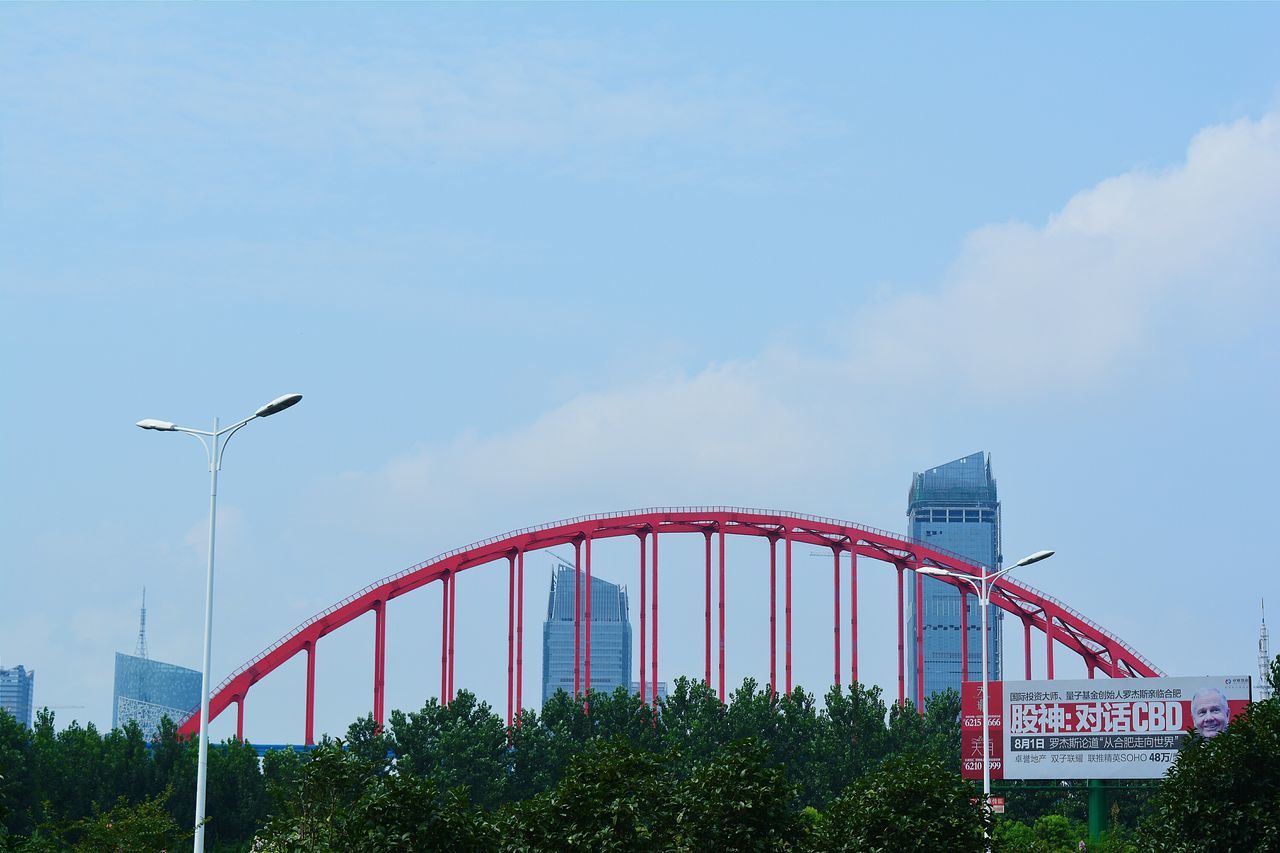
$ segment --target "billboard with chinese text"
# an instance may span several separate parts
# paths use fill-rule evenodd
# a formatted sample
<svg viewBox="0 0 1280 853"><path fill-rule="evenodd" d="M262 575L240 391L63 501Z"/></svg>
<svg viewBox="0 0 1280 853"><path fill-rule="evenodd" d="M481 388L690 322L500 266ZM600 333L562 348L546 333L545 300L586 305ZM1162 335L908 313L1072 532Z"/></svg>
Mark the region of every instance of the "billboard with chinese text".
<svg viewBox="0 0 1280 853"><path fill-rule="evenodd" d="M1220 733L1250 700L1251 682L1249 676L1207 676L1199 677L992 682L988 709L993 779L1137 779L1162 778L1192 729L1208 738ZM982 778L981 683L965 682L962 692L962 772L966 778Z"/></svg>

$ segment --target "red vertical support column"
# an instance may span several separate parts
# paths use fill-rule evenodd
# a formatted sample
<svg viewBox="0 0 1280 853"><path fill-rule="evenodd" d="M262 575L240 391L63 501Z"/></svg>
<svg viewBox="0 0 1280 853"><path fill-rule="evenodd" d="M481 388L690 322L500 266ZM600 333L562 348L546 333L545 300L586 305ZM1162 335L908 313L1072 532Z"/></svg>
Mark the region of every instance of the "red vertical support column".
<svg viewBox="0 0 1280 853"><path fill-rule="evenodd" d="M834 603L834 677L833 684L838 687L841 683L840 671L841 667L840 652L841 654L840 601L840 549L833 546L833 583L834 593L833 597Z"/></svg>
<svg viewBox="0 0 1280 853"><path fill-rule="evenodd" d="M851 538L850 547L850 616L851 638L851 659L850 682L851 690L858 681L858 623L857 560L857 555Z"/></svg>
<svg viewBox="0 0 1280 853"><path fill-rule="evenodd" d="M378 602L374 604L375 622L374 679L373 715L376 725L381 730L384 720L385 633L385 602Z"/></svg>
<svg viewBox="0 0 1280 853"><path fill-rule="evenodd" d="M456 629L456 574L451 574L449 586L449 619L448 642L448 688L449 702L452 703L455 693L455 651Z"/></svg>
<svg viewBox="0 0 1280 853"><path fill-rule="evenodd" d="M241 696L236 699L237 709L236 738L243 743L244 703L244 696Z"/></svg>
<svg viewBox="0 0 1280 853"><path fill-rule="evenodd" d="M792 580L792 544L789 526L786 534L785 555L785 675L786 690L789 695L792 690L792 611L791 602Z"/></svg>
<svg viewBox="0 0 1280 853"><path fill-rule="evenodd" d="M712 586L711 576L712 566L712 557L711 548L712 534L709 529L704 531L705 548L704 571L704 680L707 687L711 689L712 683L711 656L711 610Z"/></svg>
<svg viewBox="0 0 1280 853"><path fill-rule="evenodd" d="M776 536L771 536L769 540L770 552L770 600L769 623L770 657L770 692L776 696L776 654L777 638L776 621L777 599L777 570Z"/></svg>
<svg viewBox="0 0 1280 853"><path fill-rule="evenodd" d="M314 745L315 670L316 662L316 647L314 642L306 643L307 658L306 689L304 724L305 745L309 746Z"/></svg>
<svg viewBox="0 0 1280 853"><path fill-rule="evenodd" d="M726 570L725 563L726 557L725 532L722 526L720 531L719 544L719 574L718 581L719 587L718 608L719 612L718 639L719 643L718 672L719 697L721 702L725 702L725 578Z"/></svg>
<svg viewBox="0 0 1280 853"><path fill-rule="evenodd" d="M520 549L517 556L517 605L516 628L516 669L515 682L517 725L522 708L522 675L523 599L524 550Z"/></svg>
<svg viewBox="0 0 1280 853"><path fill-rule="evenodd" d="M658 530L655 525L652 536L651 597L651 670L651 679L654 707L657 707L658 695L658 575L659 552L658 545Z"/></svg>
<svg viewBox="0 0 1280 853"><path fill-rule="evenodd" d="M448 664L449 630L450 575L447 571L441 576L442 590L442 608L441 673L440 704L448 705Z"/></svg>
<svg viewBox="0 0 1280 853"><path fill-rule="evenodd" d="M918 570L914 572L915 578L915 631L916 657L916 690L918 705L917 711L923 716L925 703L924 680L924 651L923 628L924 613L923 588L923 576Z"/></svg>
<svg viewBox="0 0 1280 853"><path fill-rule="evenodd" d="M1024 627L1024 660L1025 680L1031 680L1032 676L1031 632L1031 624L1030 619L1024 616L1022 620Z"/></svg>
<svg viewBox="0 0 1280 853"><path fill-rule="evenodd" d="M591 557L591 538L588 534L585 540L585 573L586 577L584 590L585 606L585 664L584 695L589 694L591 687L591 643L592 621L592 602Z"/></svg>
<svg viewBox="0 0 1280 853"><path fill-rule="evenodd" d="M961 683L969 680L968 664L969 658L968 643L967 592L962 588L958 590L960 599L961 648Z"/></svg>
<svg viewBox="0 0 1280 853"><path fill-rule="evenodd" d="M905 705L905 651L904 608L903 565L897 563L897 611L898 655L898 705Z"/></svg>
<svg viewBox="0 0 1280 853"><path fill-rule="evenodd" d="M1046 624L1045 632L1046 652L1046 665L1047 679L1054 680L1054 636L1053 619L1052 615L1046 610L1044 613Z"/></svg>
<svg viewBox="0 0 1280 853"><path fill-rule="evenodd" d="M514 619L515 597L515 554L509 555L508 624L507 695L507 727L511 726L513 718L514 680Z"/></svg>
<svg viewBox="0 0 1280 853"><path fill-rule="evenodd" d="M1095 667L1092 659L1086 657L1085 661L1087 666L1087 677L1092 680L1095 676Z"/></svg>
<svg viewBox="0 0 1280 853"><path fill-rule="evenodd" d="M575 593L574 612L574 663L573 692L575 697L580 696L581 688L580 682L581 670L581 614L582 594L581 571L581 543L580 539L575 539L574 546L575 550L574 559L575 582L574 589Z"/></svg>
<svg viewBox="0 0 1280 853"><path fill-rule="evenodd" d="M639 587L640 591L639 608L639 624L640 628L639 643L639 674L640 696L642 703L647 703L647 682L646 659L647 648L646 571L646 546L645 535L642 531L638 536L639 540Z"/></svg>

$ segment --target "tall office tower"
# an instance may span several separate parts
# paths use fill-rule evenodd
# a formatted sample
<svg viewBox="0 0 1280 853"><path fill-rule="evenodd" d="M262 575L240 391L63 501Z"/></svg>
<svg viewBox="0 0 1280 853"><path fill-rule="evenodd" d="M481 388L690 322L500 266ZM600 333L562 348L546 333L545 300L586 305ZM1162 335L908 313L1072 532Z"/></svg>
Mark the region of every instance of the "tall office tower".
<svg viewBox="0 0 1280 853"><path fill-rule="evenodd" d="M1001 562L1000 506L989 458L980 452L913 475L908 506L910 536L932 547L949 551L993 569ZM907 636L908 696L920 707L916 674L917 651L916 647L915 614L922 613L923 630L924 696L949 688L959 691L962 675L960 593L956 588L937 579L923 578L923 608L916 607L914 582L909 584L909 618ZM975 594L966 595L968 638L968 678L981 679L981 613ZM989 672L992 680L1001 679L1001 629L999 608L993 605L989 607Z"/></svg>
<svg viewBox="0 0 1280 853"><path fill-rule="evenodd" d="M11 668L0 667L0 708L8 712L23 726L30 728L33 720L34 671L28 671L21 665Z"/></svg>
<svg viewBox="0 0 1280 853"><path fill-rule="evenodd" d="M130 721L136 721L147 739L152 740L158 731L162 718L167 716L176 723L183 721L198 707L200 699L201 672L148 658L145 632L146 614L144 589L138 639L134 656L116 652L113 699L113 728L121 726Z"/></svg>
<svg viewBox="0 0 1280 853"><path fill-rule="evenodd" d="M629 687L631 682L631 635L626 588L593 576L591 583L591 687L593 691L611 692L619 686ZM543 639L543 685L542 698L543 704L560 688L572 695L574 687L574 630L575 600L578 590L575 569L560 563L552 572L548 606ZM585 688L586 624L585 598L581 605L580 667L579 686Z"/></svg>

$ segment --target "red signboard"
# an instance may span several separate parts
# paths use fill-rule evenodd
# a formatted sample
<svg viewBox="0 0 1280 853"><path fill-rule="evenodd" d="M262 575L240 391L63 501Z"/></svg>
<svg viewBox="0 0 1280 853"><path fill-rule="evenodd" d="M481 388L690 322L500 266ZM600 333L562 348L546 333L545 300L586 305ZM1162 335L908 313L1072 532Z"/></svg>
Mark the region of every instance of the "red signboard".
<svg viewBox="0 0 1280 853"><path fill-rule="evenodd" d="M961 756L963 777L969 779L983 779L983 762L981 693L982 683L978 681L962 682ZM996 780L1003 779L1003 682L991 681L988 705L991 770L991 779Z"/></svg>

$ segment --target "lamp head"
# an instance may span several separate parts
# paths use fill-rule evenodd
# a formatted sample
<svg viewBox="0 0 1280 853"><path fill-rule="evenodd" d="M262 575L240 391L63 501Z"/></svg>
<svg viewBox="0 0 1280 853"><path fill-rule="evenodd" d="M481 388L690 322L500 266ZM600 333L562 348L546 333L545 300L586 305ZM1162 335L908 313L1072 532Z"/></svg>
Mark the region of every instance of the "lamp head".
<svg viewBox="0 0 1280 853"><path fill-rule="evenodd" d="M922 566L915 570L919 574L934 576L953 576L957 573L952 572L952 571L931 566Z"/></svg>
<svg viewBox="0 0 1280 853"><path fill-rule="evenodd" d="M167 422L155 419L144 419L137 422L136 426L143 429L162 431L176 431L176 425L171 422Z"/></svg>
<svg viewBox="0 0 1280 853"><path fill-rule="evenodd" d="M1056 553L1051 550L1041 550L1023 558L1016 563L1013 567L1020 567L1032 564L1047 559Z"/></svg>
<svg viewBox="0 0 1280 853"><path fill-rule="evenodd" d="M264 418L272 415L291 407L296 404L302 399L302 395L294 393L282 396L275 399L258 409L254 414L255 417Z"/></svg>

